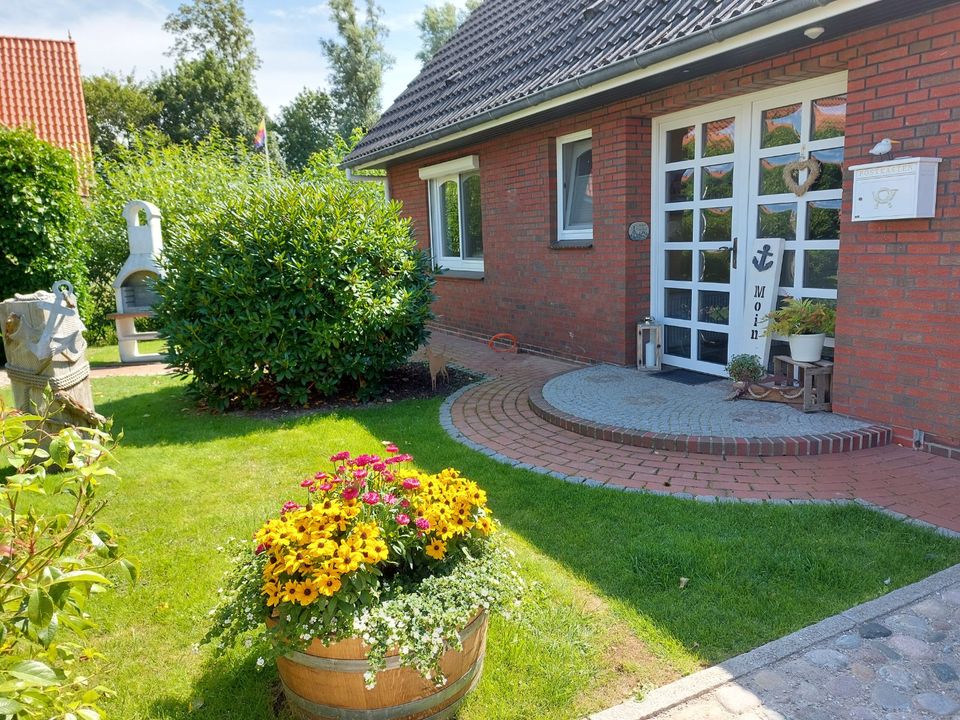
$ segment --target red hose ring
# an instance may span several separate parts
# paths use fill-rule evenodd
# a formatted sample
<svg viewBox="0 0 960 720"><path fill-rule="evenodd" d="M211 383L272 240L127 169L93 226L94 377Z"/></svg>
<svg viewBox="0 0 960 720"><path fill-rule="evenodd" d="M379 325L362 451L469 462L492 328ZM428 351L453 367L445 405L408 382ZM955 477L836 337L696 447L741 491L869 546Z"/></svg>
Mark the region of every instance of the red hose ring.
<svg viewBox="0 0 960 720"><path fill-rule="evenodd" d="M488 345L494 352L505 353L517 353L518 349L517 340L515 336L509 333L497 333L490 338ZM497 345L497 341L507 341L511 344L505 348Z"/></svg>

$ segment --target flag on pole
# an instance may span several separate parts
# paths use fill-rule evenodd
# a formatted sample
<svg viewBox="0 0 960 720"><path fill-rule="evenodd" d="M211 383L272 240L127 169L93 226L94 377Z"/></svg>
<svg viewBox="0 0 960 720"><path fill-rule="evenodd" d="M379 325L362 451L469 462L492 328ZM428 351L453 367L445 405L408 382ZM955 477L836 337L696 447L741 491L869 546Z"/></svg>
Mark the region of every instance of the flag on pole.
<svg viewBox="0 0 960 720"><path fill-rule="evenodd" d="M263 118L258 127L254 140L254 148L258 149L265 147L267 138L267 133L266 129L265 118Z"/></svg>

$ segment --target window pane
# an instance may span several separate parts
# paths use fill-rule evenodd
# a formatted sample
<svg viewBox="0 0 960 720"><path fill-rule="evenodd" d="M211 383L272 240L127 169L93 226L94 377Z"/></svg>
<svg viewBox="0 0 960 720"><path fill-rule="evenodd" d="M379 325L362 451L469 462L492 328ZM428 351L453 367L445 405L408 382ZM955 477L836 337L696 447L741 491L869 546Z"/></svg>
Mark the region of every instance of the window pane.
<svg viewBox="0 0 960 720"><path fill-rule="evenodd" d="M839 240L841 200L809 201L807 208L807 229L806 240Z"/></svg>
<svg viewBox="0 0 960 720"><path fill-rule="evenodd" d="M758 237L765 238L783 238L787 241L796 240L796 203L783 203L779 204L759 205L758 210Z"/></svg>
<svg viewBox="0 0 960 720"><path fill-rule="evenodd" d="M717 250L715 251L700 251L700 278L701 282L728 283L730 280L730 250Z"/></svg>
<svg viewBox="0 0 960 720"><path fill-rule="evenodd" d="M702 176L702 199L720 199L733 197L733 189L734 167L733 163L704 166Z"/></svg>
<svg viewBox="0 0 960 720"><path fill-rule="evenodd" d="M701 291L699 293L699 321L727 325L729 318L729 293L720 291Z"/></svg>
<svg viewBox="0 0 960 720"><path fill-rule="evenodd" d="M693 238L693 210L685 210L681 211L670 211L666 213L666 240L669 242L692 242Z"/></svg>
<svg viewBox="0 0 960 720"><path fill-rule="evenodd" d="M759 194L766 195L790 192L784 179L784 168L787 164L799 160L799 154L790 154L767 157L760 160L760 173Z"/></svg>
<svg viewBox="0 0 960 720"><path fill-rule="evenodd" d="M690 358L691 354L690 343L690 330L686 328L666 325L664 329L664 337L665 353L680 357Z"/></svg>
<svg viewBox="0 0 960 720"><path fill-rule="evenodd" d="M669 163L693 159L695 156L695 141L696 139L694 127L687 127L667 132L667 156L666 161Z"/></svg>
<svg viewBox="0 0 960 720"><path fill-rule="evenodd" d="M700 361L719 364L726 364L728 353L728 335L723 332L716 332L700 330L699 335L698 358Z"/></svg>
<svg viewBox="0 0 960 720"><path fill-rule="evenodd" d="M846 95L838 95L813 101L812 107L813 114L811 126L811 139L815 140L826 139L845 136L846 104Z"/></svg>
<svg viewBox="0 0 960 720"><path fill-rule="evenodd" d="M694 173L693 169L671 171L666 173L667 193L667 202L675 202L692 201L694 198Z"/></svg>
<svg viewBox="0 0 960 720"><path fill-rule="evenodd" d="M779 284L781 288L789 289L794 287L795 269L795 262L796 250L784 250L781 269L781 274Z"/></svg>
<svg viewBox="0 0 960 720"><path fill-rule="evenodd" d="M668 251L666 254L667 258L666 267L666 280L692 281L692 250L681 250L679 251Z"/></svg>
<svg viewBox="0 0 960 720"><path fill-rule="evenodd" d="M810 154L821 163L821 173L810 189L815 190L840 190L842 186L843 175L842 166L844 155L843 147L834 149L814 151Z"/></svg>
<svg viewBox="0 0 960 720"><path fill-rule="evenodd" d="M564 216L564 229L583 229L592 227L592 205L593 201L592 180L592 157L591 140L587 139L564 145L564 175L566 186Z"/></svg>
<svg viewBox="0 0 960 720"><path fill-rule="evenodd" d="M445 257L460 257L460 230L458 192L457 181L450 180L442 183L439 190L439 217L442 252Z"/></svg>
<svg viewBox="0 0 960 720"><path fill-rule="evenodd" d="M839 250L806 250L804 256L804 287L808 288L831 289L837 289L838 258Z"/></svg>
<svg viewBox="0 0 960 720"><path fill-rule="evenodd" d="M685 289L667 288L665 291L665 316L671 318L690 320L691 316L691 290Z"/></svg>
<svg viewBox="0 0 960 720"><path fill-rule="evenodd" d="M718 207L716 208L706 208L701 210L701 230L700 241L705 242L729 242L732 235L732 207Z"/></svg>
<svg viewBox="0 0 960 720"><path fill-rule="evenodd" d="M707 123L703 127L703 157L709 157L733 153L734 149L735 121L734 117Z"/></svg>
<svg viewBox="0 0 960 720"><path fill-rule="evenodd" d="M792 144L800 142L801 104L797 103L779 108L767 110L762 113L761 148L773 147Z"/></svg>
<svg viewBox="0 0 960 720"><path fill-rule="evenodd" d="M480 179L479 174L461 175L461 185L465 233L463 245L464 247L463 258L483 258L482 223L480 192Z"/></svg>

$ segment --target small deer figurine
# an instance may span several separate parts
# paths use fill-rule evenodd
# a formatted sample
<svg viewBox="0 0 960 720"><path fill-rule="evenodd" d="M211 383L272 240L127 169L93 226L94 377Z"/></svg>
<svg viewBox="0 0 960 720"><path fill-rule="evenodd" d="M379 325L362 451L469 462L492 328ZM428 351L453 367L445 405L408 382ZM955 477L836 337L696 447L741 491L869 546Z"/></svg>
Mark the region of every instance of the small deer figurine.
<svg viewBox="0 0 960 720"><path fill-rule="evenodd" d="M431 377L432 389L436 391L437 380L438 376L442 376L445 382L449 382L449 374L446 366L449 360L445 348L435 351L432 346L427 346L425 350L425 354L428 360L430 373Z"/></svg>

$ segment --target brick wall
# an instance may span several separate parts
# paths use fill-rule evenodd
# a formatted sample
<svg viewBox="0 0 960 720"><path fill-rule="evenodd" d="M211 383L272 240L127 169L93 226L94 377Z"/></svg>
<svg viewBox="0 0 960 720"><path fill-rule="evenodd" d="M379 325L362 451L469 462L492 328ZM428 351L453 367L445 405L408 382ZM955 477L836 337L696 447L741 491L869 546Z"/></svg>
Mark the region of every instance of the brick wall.
<svg viewBox="0 0 960 720"><path fill-rule="evenodd" d="M649 241L638 243L627 240L626 228L633 220L650 220L651 118L673 111L848 69L848 116L845 165L869 161L868 149L883 135L904 141L902 153L942 156L936 219L863 224L850 222L850 181L845 181L842 216L834 409L895 426L902 437L915 427L924 430L934 442L960 446L960 204L956 199L960 186L960 4L898 23L895 33L877 27L732 70L417 161L400 163L389 168L393 197L402 200L422 247L429 247L426 183L418 179L418 167L473 153L479 154L484 224L484 280L439 278L434 309L438 325L486 337L497 332L511 332L527 347L565 356L628 364L634 360L634 323L650 311ZM590 128L594 135L594 242L591 248L556 249L556 198L555 137Z"/></svg>

